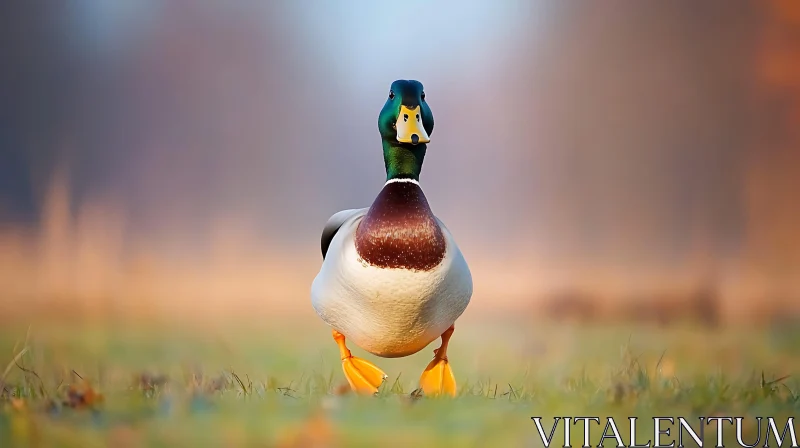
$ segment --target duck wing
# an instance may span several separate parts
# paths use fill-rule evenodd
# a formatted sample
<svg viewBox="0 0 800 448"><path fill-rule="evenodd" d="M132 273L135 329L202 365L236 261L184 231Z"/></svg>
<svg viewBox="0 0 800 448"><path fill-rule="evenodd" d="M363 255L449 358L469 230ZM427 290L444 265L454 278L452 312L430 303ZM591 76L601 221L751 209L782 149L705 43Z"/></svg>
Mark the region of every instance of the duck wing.
<svg viewBox="0 0 800 448"><path fill-rule="evenodd" d="M349 209L338 212L329 218L322 232L321 241L321 248L323 259L324 260L331 242L338 231L347 220L360 213L365 213L369 208L363 208L361 209Z"/></svg>

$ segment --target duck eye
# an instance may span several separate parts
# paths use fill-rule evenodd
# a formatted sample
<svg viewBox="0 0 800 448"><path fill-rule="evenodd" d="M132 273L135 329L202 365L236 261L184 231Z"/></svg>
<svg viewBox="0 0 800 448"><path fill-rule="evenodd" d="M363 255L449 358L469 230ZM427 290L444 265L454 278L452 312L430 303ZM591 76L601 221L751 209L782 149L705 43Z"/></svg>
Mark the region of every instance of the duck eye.
<svg viewBox="0 0 800 448"><path fill-rule="evenodd" d="M425 98L426 96L424 92L422 92L421 95L421 100L424 101L425 101Z"/></svg>
<svg viewBox="0 0 800 448"><path fill-rule="evenodd" d="M389 95L389 99L391 100L395 98L395 93L391 90L390 89Z"/></svg>

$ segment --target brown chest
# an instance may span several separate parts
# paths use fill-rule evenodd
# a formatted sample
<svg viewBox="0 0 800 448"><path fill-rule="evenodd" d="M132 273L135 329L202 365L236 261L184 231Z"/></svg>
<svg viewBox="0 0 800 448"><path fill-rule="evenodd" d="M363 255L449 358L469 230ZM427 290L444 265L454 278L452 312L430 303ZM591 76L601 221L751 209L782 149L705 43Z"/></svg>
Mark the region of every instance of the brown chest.
<svg viewBox="0 0 800 448"><path fill-rule="evenodd" d="M446 241L442 230L432 212L422 190L418 184L411 182L392 182L386 184L373 203L367 214L359 224L355 237L355 243L358 254L366 263L378 267L427 271L436 267L444 258L446 250Z"/></svg>

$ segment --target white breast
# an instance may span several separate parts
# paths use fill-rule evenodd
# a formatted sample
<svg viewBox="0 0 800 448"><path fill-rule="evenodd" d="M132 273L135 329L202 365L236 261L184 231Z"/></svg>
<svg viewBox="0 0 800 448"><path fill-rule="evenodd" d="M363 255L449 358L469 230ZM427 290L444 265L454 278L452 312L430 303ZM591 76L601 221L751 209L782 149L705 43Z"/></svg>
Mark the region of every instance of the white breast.
<svg viewBox="0 0 800 448"><path fill-rule="evenodd" d="M442 262L430 272L415 272L404 269L382 269L367 264L361 260L355 248L354 237L357 226L366 213L365 209L346 221L333 238L320 271L312 284L311 295L312 305L323 320L361 348L381 357L400 357L416 353L441 335L466 309L472 294L472 280L470 271L450 232L439 222L446 239L446 253Z"/></svg>

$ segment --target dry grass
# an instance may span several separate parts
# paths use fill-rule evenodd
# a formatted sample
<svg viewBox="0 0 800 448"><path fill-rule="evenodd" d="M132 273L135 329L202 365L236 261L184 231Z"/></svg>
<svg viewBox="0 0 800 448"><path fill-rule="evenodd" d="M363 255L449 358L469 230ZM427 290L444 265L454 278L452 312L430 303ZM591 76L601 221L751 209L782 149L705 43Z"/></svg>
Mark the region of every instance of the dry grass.
<svg viewBox="0 0 800 448"><path fill-rule="evenodd" d="M590 322L629 323L653 323L661 326L684 322L692 322L710 327L720 324L723 317L724 305L717 291L710 287L699 287L693 291L660 291L636 294L621 300L604 301L595 294L570 291L554 294L544 298L536 316L544 320L569 321L584 323ZM772 314L751 317L750 324L769 324Z"/></svg>
<svg viewBox="0 0 800 448"><path fill-rule="evenodd" d="M510 316L494 323L485 320L463 322L454 337L450 357L460 386L458 399L434 399L412 395L417 377L431 356L430 349L399 360L378 359L350 348L380 365L391 376L376 398L356 397L346 391L336 350L324 325L313 320L290 323L269 320L268 325L223 325L199 331L178 325L164 326L143 323L85 326L47 324L6 326L0 334L0 351L9 360L0 400L0 446L271 446L294 447L325 446L396 446L444 444L451 446L520 446L535 443L536 432L529 417L565 415L631 416L766 415L784 418L800 411L800 384L797 380L800 333L795 330L709 329L687 326L648 327L644 326L543 326L536 329Z"/></svg>

